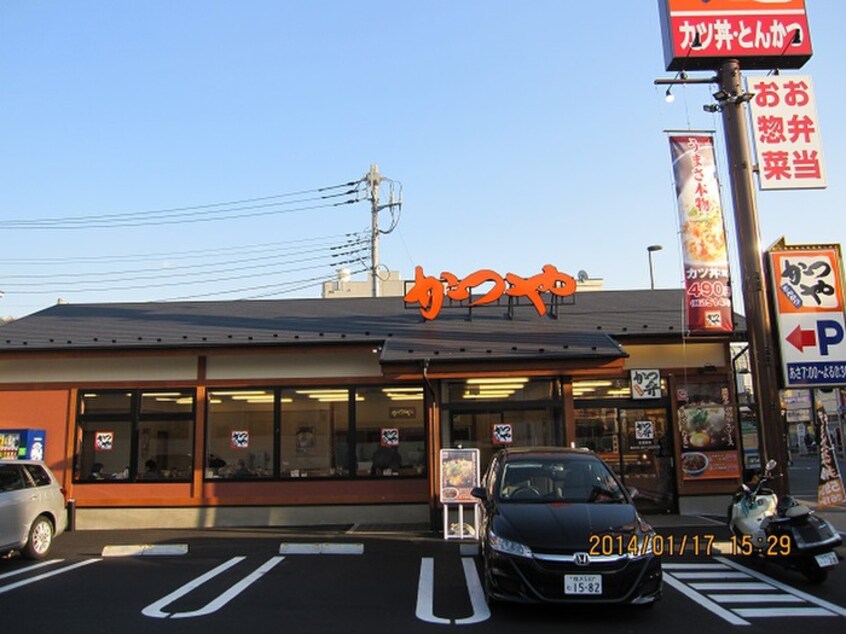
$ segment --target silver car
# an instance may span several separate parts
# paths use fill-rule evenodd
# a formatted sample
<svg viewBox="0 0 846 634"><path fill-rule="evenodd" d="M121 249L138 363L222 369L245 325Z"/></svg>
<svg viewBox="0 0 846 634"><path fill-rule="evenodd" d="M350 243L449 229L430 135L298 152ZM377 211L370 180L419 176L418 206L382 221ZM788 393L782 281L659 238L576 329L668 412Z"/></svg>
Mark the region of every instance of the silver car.
<svg viewBox="0 0 846 634"><path fill-rule="evenodd" d="M40 559L46 556L52 545L54 538L66 529L67 517L64 492L50 470L42 462L27 460L0 460L0 553L16 550L20 550L23 556L30 559Z"/></svg>

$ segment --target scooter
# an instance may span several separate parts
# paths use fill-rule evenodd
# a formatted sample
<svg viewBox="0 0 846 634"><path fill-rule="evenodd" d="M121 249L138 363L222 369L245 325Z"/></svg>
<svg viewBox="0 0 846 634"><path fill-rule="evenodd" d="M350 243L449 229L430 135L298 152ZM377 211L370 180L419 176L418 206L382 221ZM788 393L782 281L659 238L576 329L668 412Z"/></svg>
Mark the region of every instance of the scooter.
<svg viewBox="0 0 846 634"><path fill-rule="evenodd" d="M771 490L764 487L777 465L776 460L769 460L763 472L752 478L751 487L744 483L734 496L728 510L728 524L732 534L732 550L735 555L755 556L788 568L799 570L811 583L823 583L831 569L839 563L842 558L834 549L843 543L840 535L830 523L814 514L809 507L786 495L780 498Z"/></svg>

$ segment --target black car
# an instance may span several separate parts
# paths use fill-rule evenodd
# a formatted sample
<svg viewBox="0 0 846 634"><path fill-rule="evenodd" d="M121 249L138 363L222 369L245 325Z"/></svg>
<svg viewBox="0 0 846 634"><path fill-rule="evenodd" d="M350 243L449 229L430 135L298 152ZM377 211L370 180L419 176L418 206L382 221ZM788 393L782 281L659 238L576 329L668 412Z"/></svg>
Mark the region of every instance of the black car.
<svg viewBox="0 0 846 634"><path fill-rule="evenodd" d="M504 449L494 455L483 479L483 486L473 489L473 495L482 501L481 550L484 567L484 588L488 600L502 600L527 603L620 603L650 606L661 597L662 576L660 559L653 554L651 546L654 530L640 517L633 504L631 494L621 485L609 467L597 455L585 450L557 448L515 449Z"/></svg>

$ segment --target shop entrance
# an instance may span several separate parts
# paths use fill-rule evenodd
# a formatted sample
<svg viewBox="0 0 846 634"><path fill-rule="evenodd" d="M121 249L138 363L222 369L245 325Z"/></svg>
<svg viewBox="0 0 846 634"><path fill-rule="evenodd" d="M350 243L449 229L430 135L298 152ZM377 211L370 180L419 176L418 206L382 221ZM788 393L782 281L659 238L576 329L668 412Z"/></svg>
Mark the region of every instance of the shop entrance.
<svg viewBox="0 0 846 634"><path fill-rule="evenodd" d="M616 403L611 406L602 406L593 402L590 407L575 407L576 446L589 448L602 457L621 479L625 487L638 489L635 505L641 511L652 513L667 513L676 511L676 492L673 470L672 434L667 423L667 407L644 408Z"/></svg>

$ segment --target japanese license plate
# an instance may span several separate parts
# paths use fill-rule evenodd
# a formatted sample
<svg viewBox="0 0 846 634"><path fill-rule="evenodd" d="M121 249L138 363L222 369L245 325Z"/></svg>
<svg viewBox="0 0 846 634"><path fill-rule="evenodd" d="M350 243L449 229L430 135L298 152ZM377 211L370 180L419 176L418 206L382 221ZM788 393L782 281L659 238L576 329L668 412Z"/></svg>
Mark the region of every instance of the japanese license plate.
<svg viewBox="0 0 846 634"><path fill-rule="evenodd" d="M572 595L598 595L602 594L602 575L565 575L564 580L564 586L565 594Z"/></svg>
<svg viewBox="0 0 846 634"><path fill-rule="evenodd" d="M837 565L838 561L837 555L833 552L826 553L820 554L815 557L817 564L821 567L828 567Z"/></svg>

